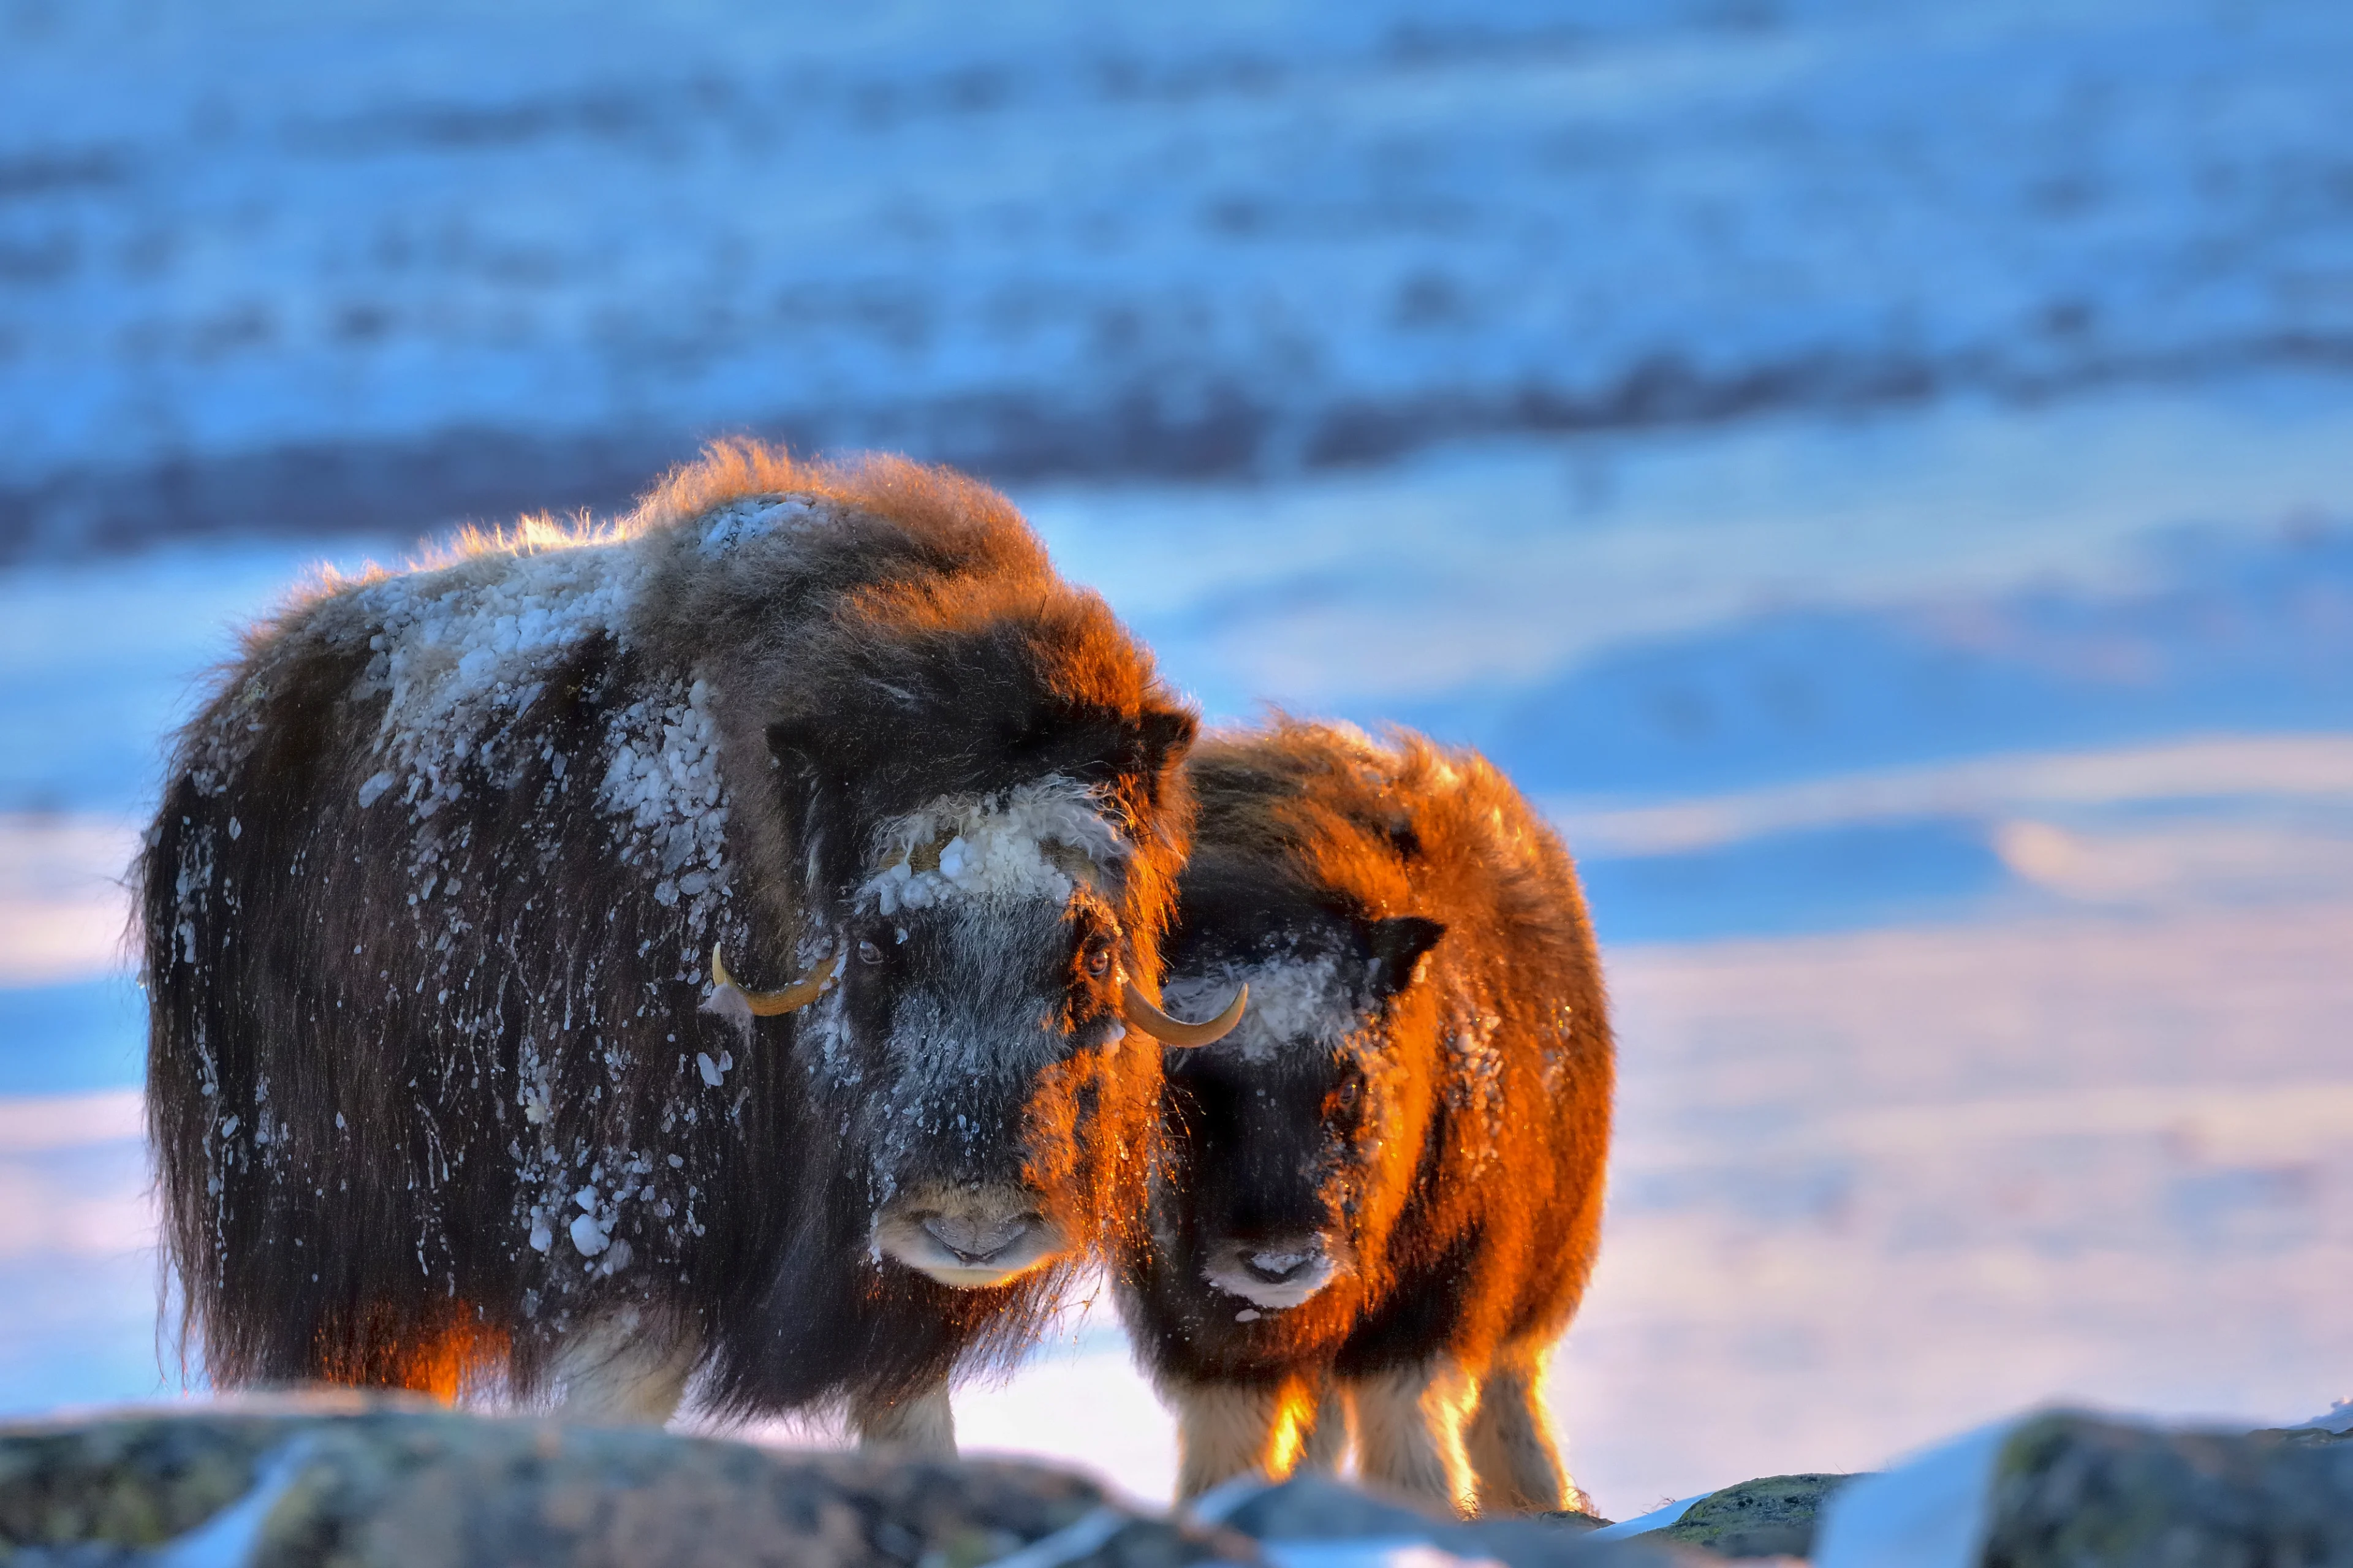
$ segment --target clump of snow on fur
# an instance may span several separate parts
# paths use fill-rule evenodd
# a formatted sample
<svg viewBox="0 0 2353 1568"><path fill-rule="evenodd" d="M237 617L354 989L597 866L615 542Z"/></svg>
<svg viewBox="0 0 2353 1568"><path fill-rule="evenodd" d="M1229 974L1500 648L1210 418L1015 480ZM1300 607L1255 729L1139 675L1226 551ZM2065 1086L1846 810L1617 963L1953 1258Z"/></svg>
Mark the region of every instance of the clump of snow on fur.
<svg viewBox="0 0 2353 1568"><path fill-rule="evenodd" d="M717 731L707 683L700 679L669 696L642 699L614 713L607 726L612 756L599 787L599 801L620 819L622 862L645 867L656 879L651 895L665 908L684 904L685 927L697 935L710 931L718 902L728 895L729 874L724 835L730 806L720 768Z"/></svg>
<svg viewBox="0 0 2353 1568"><path fill-rule="evenodd" d="M1126 846L1095 793L1067 778L1053 776L995 795L946 796L883 826L876 858L883 868L860 889L859 903L886 916L959 900L1068 900L1082 877L1090 883L1118 864Z"/></svg>
<svg viewBox="0 0 2353 1568"><path fill-rule="evenodd" d="M386 700L376 744L385 764L358 788L363 809L406 806L416 826L411 905L442 909L443 988L430 994L442 1005L481 1007L479 952L470 972L466 906L452 898L467 881L504 874L510 858L536 849L522 841L475 847L470 828L428 821L476 778L504 788L529 764L545 768L544 807L583 789L612 832L617 858L644 876L654 901L678 915L682 964L707 949L730 887L725 836L730 805L721 772L712 690L681 672L643 677L605 719L600 746L566 755L525 718L546 684L586 639L602 635L625 650L628 616L645 569L641 552L624 541L475 556L450 568L384 580L358 589L375 625L364 689L384 691ZM633 1263L632 1235L700 1233L693 1183L655 1183L656 1159L648 1150L559 1142L549 1042L527 1036L519 1043L516 1095L523 1115L509 1151L518 1175L517 1240L554 1270L532 1302L568 1290L565 1278L609 1279ZM616 1080L626 1064L607 1055Z"/></svg>
<svg viewBox="0 0 2353 1568"><path fill-rule="evenodd" d="M1250 1062L1262 1062L1293 1050L1332 1051L1366 1028L1369 1009L1359 978L1344 973L1336 954L1324 952L1304 957L1291 954L1248 964L1224 964L1208 973L1176 974L1163 984L1162 1006L1174 1016L1187 1019L1210 1016L1229 1004L1238 984L1248 984L1250 997L1241 1022L1213 1048L1233 1050Z"/></svg>
<svg viewBox="0 0 2353 1568"><path fill-rule="evenodd" d="M805 495L744 497L713 510L703 521L697 552L704 560L717 560L747 543L778 533L797 531L821 520L824 515L818 499Z"/></svg>
<svg viewBox="0 0 2353 1568"><path fill-rule="evenodd" d="M381 690L388 696L376 741L396 780L380 786L373 776L364 789L369 805L397 785L400 802L426 819L459 795L463 765L491 765L500 732L536 698L552 666L584 639L600 632L617 635L643 571L639 553L628 544L606 542L478 556L448 568L389 576L356 590L359 603L377 625L361 694Z"/></svg>

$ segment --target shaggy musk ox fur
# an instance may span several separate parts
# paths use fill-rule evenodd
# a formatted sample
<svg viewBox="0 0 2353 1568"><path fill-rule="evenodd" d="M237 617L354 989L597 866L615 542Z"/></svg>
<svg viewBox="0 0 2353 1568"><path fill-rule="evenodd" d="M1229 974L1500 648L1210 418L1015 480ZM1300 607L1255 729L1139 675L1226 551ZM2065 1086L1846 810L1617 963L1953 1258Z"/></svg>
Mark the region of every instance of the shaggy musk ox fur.
<svg viewBox="0 0 2353 1568"><path fill-rule="evenodd" d="M1166 995L1177 1002L1250 984L1250 1015L1219 1046L1169 1058L1164 1101L1166 1140L1145 1237L1126 1237L1120 1300L1141 1357L1180 1417L1180 1490L1191 1496L1239 1472L1335 1464L1353 1433L1366 1479L1430 1503L1502 1511L1557 1510L1577 1500L1545 1421L1539 1386L1547 1352L1579 1302L1597 1246L1612 1092L1612 1047L1597 953L1573 867L1558 838L1483 759L1402 734L1378 745L1356 731L1281 720L1266 729L1208 738L1189 761L1199 817L1166 953Z"/></svg>
<svg viewBox="0 0 2353 1568"><path fill-rule="evenodd" d="M737 444L673 475L618 524L471 537L435 565L331 583L254 633L215 698L185 731L139 868L151 1025L149 1096L169 1247L207 1372L222 1386L298 1379L564 1398L575 1410L661 1419L696 1373L712 1406L748 1414L845 1400L866 1436L948 1447L947 1374L1023 1342L1077 1260L1141 1207L1161 1071L1157 1046L1120 1024L1124 975L1151 977L1190 817L1179 764L1196 727L1101 601L1063 583L1011 506L977 484L894 459L818 468ZM784 1016L712 973L715 945L745 987L802 985L804 1005Z"/></svg>

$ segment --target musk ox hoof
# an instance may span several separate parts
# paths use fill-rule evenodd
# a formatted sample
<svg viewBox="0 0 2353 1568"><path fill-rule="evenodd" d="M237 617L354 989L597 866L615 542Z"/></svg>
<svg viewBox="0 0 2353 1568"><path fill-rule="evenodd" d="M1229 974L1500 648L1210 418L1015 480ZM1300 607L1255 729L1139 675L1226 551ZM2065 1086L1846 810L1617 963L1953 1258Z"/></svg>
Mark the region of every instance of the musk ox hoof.
<svg viewBox="0 0 2353 1568"><path fill-rule="evenodd" d="M1303 1303L1340 1274L1339 1263L1322 1236L1304 1235L1286 1237L1224 1241L1212 1248L1203 1277L1217 1289L1267 1310L1282 1310Z"/></svg>
<svg viewBox="0 0 2353 1568"><path fill-rule="evenodd" d="M875 1243L881 1255L956 1289L976 1289L999 1285L1051 1263L1062 1254L1068 1245L1059 1227L1037 1206L1037 1194L1016 1187L989 1185L976 1188L934 1187L905 1194L886 1205L876 1220Z"/></svg>

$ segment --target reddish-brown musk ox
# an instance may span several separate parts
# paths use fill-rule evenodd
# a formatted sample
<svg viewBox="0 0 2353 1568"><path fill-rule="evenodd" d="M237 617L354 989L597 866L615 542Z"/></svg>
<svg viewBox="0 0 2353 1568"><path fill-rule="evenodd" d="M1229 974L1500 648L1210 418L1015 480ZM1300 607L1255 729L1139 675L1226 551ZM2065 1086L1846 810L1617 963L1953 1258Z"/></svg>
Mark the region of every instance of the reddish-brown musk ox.
<svg viewBox="0 0 2353 1568"><path fill-rule="evenodd" d="M1552 1510L1581 1501L1563 1468L1541 1405L1546 1358L1578 1303L1598 1244L1614 1060L1595 944L1570 859L1556 837L1486 761L1402 733L1377 744L1357 731L1278 719L1268 727L1206 739L1188 763L1199 815L1166 954L1171 1006L1250 986L1249 1016L1216 1047L1168 1059L1165 1145L1145 1236L1126 1236L1120 1299L1140 1357L1179 1417L1180 1491L1190 1496L1240 1473L1335 1464L1353 1434L1366 1479L1430 1504L1498 1511Z"/></svg>
<svg viewBox="0 0 2353 1568"><path fill-rule="evenodd" d="M948 1375L1022 1342L1067 1272L1140 1207L1162 1068L1146 1027L1184 1037L1125 977L1152 975L1191 814L1179 764L1196 727L1100 600L1062 582L1009 504L955 475L893 460L816 468L748 444L714 448L607 529L538 524L467 542L435 565L329 584L254 633L209 705L184 732L139 870L150 1023L150 1110L169 1247L206 1371L223 1387L302 1379L556 1399L579 1415L660 1420L696 1377L706 1405L741 1414L844 1403L864 1438L952 1449Z"/></svg>

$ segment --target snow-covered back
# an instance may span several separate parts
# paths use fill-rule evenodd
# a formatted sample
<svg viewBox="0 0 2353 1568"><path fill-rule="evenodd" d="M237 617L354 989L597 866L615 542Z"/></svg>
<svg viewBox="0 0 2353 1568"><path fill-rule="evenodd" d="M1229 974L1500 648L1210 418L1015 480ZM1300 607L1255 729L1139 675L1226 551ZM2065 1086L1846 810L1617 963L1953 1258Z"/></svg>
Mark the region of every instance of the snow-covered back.
<svg viewBox="0 0 2353 1568"><path fill-rule="evenodd" d="M522 713L540 693L547 668L591 636L618 636L641 572L639 552L628 543L587 543L524 552L488 551L445 568L390 574L353 590L355 610L377 623L361 696L385 695L377 744L393 766L361 784L361 804L371 806L386 795L427 819L457 795L460 764L494 768L505 760L491 755L499 731ZM639 810L645 794L624 771L620 791L608 777L606 796L615 809Z"/></svg>

